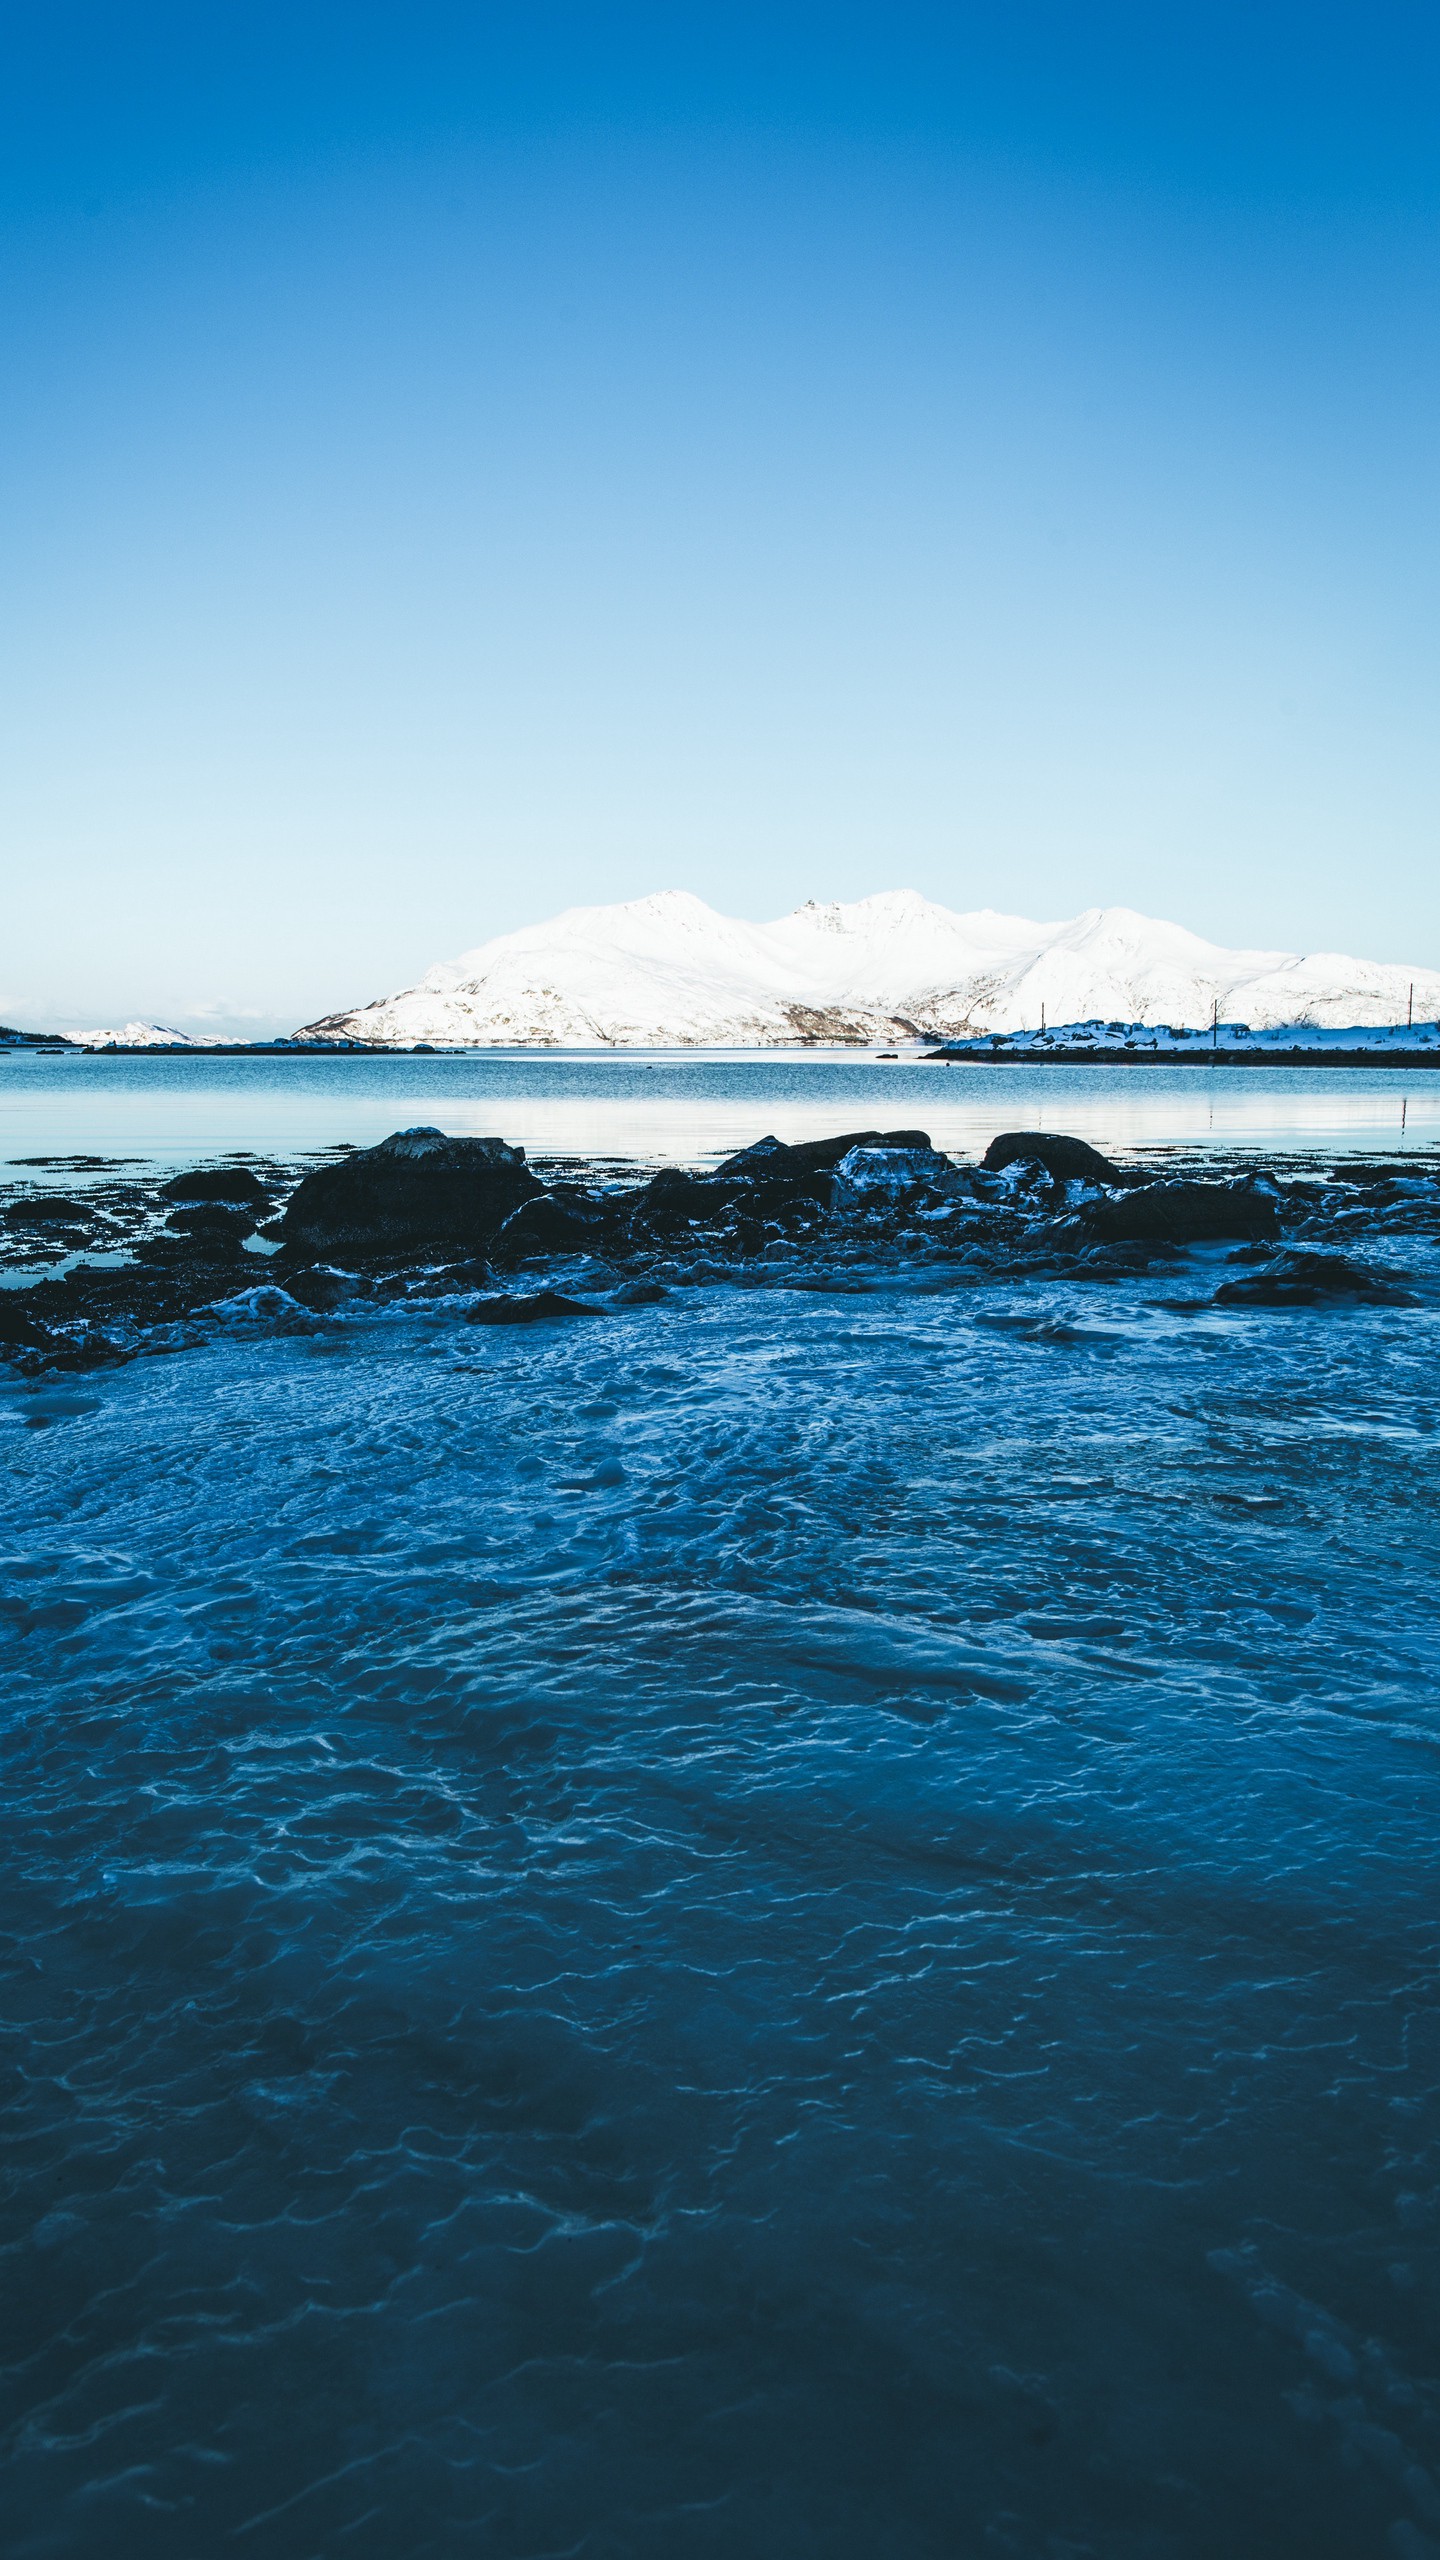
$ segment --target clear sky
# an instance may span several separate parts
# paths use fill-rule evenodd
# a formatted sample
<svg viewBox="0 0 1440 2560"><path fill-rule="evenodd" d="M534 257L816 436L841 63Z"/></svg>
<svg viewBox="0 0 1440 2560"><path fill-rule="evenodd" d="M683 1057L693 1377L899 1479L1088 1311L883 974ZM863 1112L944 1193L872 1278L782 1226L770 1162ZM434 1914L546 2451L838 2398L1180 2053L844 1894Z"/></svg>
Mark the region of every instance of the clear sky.
<svg viewBox="0 0 1440 2560"><path fill-rule="evenodd" d="M1440 963L1437 521L1440 14L1426 6L1063 0L884 6L316 0L4 0L0 8L0 570L0 1019L82 1024L145 1013L199 1027L273 1029L405 983L431 961L567 904L684 886L741 915L895 886L1047 916L1123 901L1217 937Z"/></svg>

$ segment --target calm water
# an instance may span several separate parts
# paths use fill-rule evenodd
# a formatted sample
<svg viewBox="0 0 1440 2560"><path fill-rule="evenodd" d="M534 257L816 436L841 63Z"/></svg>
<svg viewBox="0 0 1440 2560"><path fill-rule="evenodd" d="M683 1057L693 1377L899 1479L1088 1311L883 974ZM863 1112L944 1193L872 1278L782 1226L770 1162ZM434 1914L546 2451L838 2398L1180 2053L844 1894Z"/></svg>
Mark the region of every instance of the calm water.
<svg viewBox="0 0 1440 2560"><path fill-rule="evenodd" d="M220 1323L210 1346L89 1378L0 1389L0 1605L8 1810L0 1898L7 2088L0 2202L1 2542L9 2560L443 2560L989 2560L1433 2560L1440 2546L1436 1565L1440 1256L1420 1232L1346 1239L1411 1276L1418 1303L1335 1312L1195 1311L1227 1267L1216 1250L1114 1286L977 1279L955 1264L703 1287L561 1331L476 1332L445 1305L336 1314L299 1333ZM101 1129L68 1066L27 1086L67 1149L297 1148L426 1116L568 1148L609 1093L606 1152L677 1152L889 1110L969 1146L1029 1108L1112 1140L1187 1138L1149 1074L1070 1086L819 1066L639 1071L418 1061L302 1068L100 1066ZM1391 1084L1344 1076L1266 1091L1217 1077L1216 1111L1353 1114L1347 1143L1393 1146ZM1208 1111L1203 1078L1176 1071L1176 1113Z"/></svg>
<svg viewBox="0 0 1440 2560"><path fill-rule="evenodd" d="M971 1156L1006 1127L1065 1128L1103 1145L1392 1151L1440 1144L1440 1074L1329 1070L1150 1068L936 1067L831 1056L706 1058L518 1053L446 1058L55 1058L0 1052L0 1167L11 1172L28 1157L93 1154L172 1164L240 1149L287 1157L342 1142L371 1144L399 1125L432 1122L456 1133L502 1135L536 1153L685 1162L720 1156L770 1131L791 1140L873 1121L926 1127L937 1144Z"/></svg>

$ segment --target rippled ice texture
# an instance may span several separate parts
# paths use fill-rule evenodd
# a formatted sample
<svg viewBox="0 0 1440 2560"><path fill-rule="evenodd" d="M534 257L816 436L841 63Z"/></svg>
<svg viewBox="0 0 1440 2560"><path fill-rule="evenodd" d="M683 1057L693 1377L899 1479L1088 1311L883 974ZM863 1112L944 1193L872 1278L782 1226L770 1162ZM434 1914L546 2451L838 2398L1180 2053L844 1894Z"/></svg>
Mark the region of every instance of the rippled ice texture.
<svg viewBox="0 0 1440 2560"><path fill-rule="evenodd" d="M604 2560L1283 2555L1422 2560L1440 2545L1433 2363L1435 2153L1434 1313L1183 1314L1195 1271L1112 1289L878 1282L871 1292L711 1287L569 1330L471 1334L444 1311L371 1316L5 1395L8 1811L2 1899L9 2128L3 2262L9 2555L604 2555Z"/></svg>

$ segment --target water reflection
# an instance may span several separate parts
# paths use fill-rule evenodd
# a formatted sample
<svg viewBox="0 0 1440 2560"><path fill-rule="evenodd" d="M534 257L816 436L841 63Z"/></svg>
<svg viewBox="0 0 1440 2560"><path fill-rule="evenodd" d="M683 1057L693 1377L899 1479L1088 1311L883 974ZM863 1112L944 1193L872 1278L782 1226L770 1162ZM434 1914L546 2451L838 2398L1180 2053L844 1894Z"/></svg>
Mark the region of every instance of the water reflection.
<svg viewBox="0 0 1440 2560"><path fill-rule="evenodd" d="M0 1161L15 1170L33 1158L87 1156L172 1165L238 1149L288 1156L342 1142L370 1144L400 1124L430 1121L456 1132L503 1134L536 1155L572 1154L642 1161L711 1160L770 1131L792 1141L850 1124L924 1127L938 1145L972 1155L1006 1127L1064 1128L1118 1149L1209 1146L1267 1151L1421 1151L1440 1145L1440 1077L1423 1071L1172 1067L935 1066L842 1053L704 1055L496 1052L458 1057L171 1058L0 1057Z"/></svg>

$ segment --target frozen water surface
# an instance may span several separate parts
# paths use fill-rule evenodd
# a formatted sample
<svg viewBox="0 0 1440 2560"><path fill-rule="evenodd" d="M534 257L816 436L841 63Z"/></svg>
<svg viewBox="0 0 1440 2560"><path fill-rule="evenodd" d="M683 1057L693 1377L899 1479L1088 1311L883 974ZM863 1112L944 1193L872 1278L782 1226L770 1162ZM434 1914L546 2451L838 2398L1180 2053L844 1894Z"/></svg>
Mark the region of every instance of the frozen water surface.
<svg viewBox="0 0 1440 2560"><path fill-rule="evenodd" d="M8 2555L196 2554L913 2560L998 2553L1038 2560L1429 2560L1440 2548L1436 2343L1436 1289L1424 1246L1404 1240L1419 1303L1338 1311L1186 1311L1220 1276L1202 1257L1104 1288L913 1268L696 1288L571 1328L470 1331L445 1307L361 1313L3 1393L7 1822L0 1888L8 2079L3 2283Z"/></svg>

